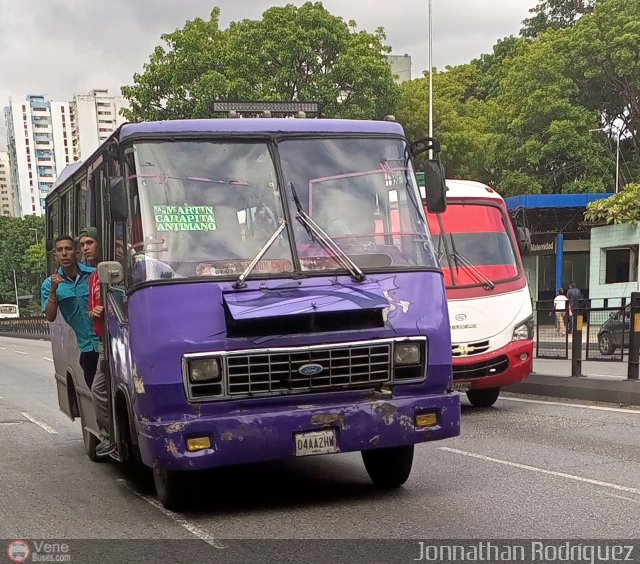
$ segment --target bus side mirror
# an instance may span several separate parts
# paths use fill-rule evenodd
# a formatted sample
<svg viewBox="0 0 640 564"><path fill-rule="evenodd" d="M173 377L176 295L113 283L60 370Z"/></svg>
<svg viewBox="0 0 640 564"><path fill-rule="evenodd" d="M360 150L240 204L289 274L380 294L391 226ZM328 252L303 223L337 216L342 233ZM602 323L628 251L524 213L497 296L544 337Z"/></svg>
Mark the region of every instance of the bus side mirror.
<svg viewBox="0 0 640 564"><path fill-rule="evenodd" d="M124 276L122 264L116 261L105 261L99 263L97 267L98 276L101 284L104 284L109 286L118 284L122 282L124 278Z"/></svg>
<svg viewBox="0 0 640 564"><path fill-rule="evenodd" d="M46 242L46 250L47 252L51 252L54 251L54 240L52 239L47 239Z"/></svg>
<svg viewBox="0 0 640 564"><path fill-rule="evenodd" d="M124 179L122 176L110 178L109 191L109 196L111 217L112 221L122 221L126 220L128 216L126 191Z"/></svg>
<svg viewBox="0 0 640 564"><path fill-rule="evenodd" d="M446 186L444 168L439 159L432 159L427 161L425 169L425 187L427 210L431 213L443 213L446 209Z"/></svg>
<svg viewBox="0 0 640 564"><path fill-rule="evenodd" d="M525 255L531 253L531 240L530 229L523 227L517 227L517 234L518 244L520 251L521 255Z"/></svg>

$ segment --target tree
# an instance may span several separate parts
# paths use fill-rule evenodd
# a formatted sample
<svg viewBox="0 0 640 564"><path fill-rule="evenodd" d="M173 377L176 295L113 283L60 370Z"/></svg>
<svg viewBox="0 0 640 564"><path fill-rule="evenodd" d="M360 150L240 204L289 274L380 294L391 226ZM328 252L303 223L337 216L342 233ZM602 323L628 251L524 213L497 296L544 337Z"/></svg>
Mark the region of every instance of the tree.
<svg viewBox="0 0 640 564"><path fill-rule="evenodd" d="M632 183L627 185L623 191L608 198L590 203L587 207L584 218L593 223L616 224L628 224L636 226L640 220L640 207L638 203L640 200L640 184L636 183Z"/></svg>
<svg viewBox="0 0 640 564"><path fill-rule="evenodd" d="M593 10L596 0L542 0L533 8L528 11L534 15L523 21L524 26L521 30L521 37L535 38L549 29L554 30L562 29L573 25L584 15L589 13Z"/></svg>
<svg viewBox="0 0 640 564"><path fill-rule="evenodd" d="M15 303L14 272L15 270L18 295L34 295L33 303L40 304L40 286L45 276L45 246L44 223L43 217L29 216L22 219L18 218L0 217L0 303ZM38 234L38 245L35 244L35 235L34 228ZM20 306L29 306L26 302Z"/></svg>
<svg viewBox="0 0 640 564"><path fill-rule="evenodd" d="M596 4L592 14L583 18L564 38L564 44L559 47L568 53L567 75L576 83L581 93L580 102L586 107L599 114L603 127L615 130L621 134L623 151L626 146L630 159L640 154L640 60L637 55L640 50L640 0L602 0Z"/></svg>
<svg viewBox="0 0 640 564"><path fill-rule="evenodd" d="M487 166L488 159L496 140L485 119L486 113L484 102L476 98L477 87L480 76L478 69L474 64L449 67L443 72L434 71L434 135L441 142L443 158L448 177L465 177L489 182L493 179ZM428 135L428 107L429 101L428 76L401 84L401 101L396 116L403 125L409 139L417 139ZM418 158L417 166L422 167L426 158L426 153Z"/></svg>
<svg viewBox="0 0 640 564"><path fill-rule="evenodd" d="M156 47L142 73L133 76L134 85L122 87L122 93L130 101L130 109L124 113L129 120L146 120L211 117L210 105L213 100L278 100L319 101L328 117L379 118L394 111L398 98L398 91L385 56L391 49L385 45L384 31L380 28L373 33L357 30L355 22L345 22L340 18L332 15L319 3L308 2L300 7L292 5L271 8L264 12L262 20L245 20L233 23L225 31L219 28L220 8L213 8L209 22L199 19L187 22L184 28L162 36L165 45Z"/></svg>
<svg viewBox="0 0 640 564"><path fill-rule="evenodd" d="M599 126L599 114L581 104L581 90L568 71L571 54L567 38L573 30L568 29L544 34L515 57L509 60L491 121L492 125L504 133L497 151L501 170L498 174L506 179L504 172L511 171L511 183L516 178L513 173L518 172L516 183L521 186L525 175L531 178L535 186L543 193L584 192L604 192L612 185L611 164L609 157L589 130ZM507 184L497 185L505 193L510 193Z"/></svg>

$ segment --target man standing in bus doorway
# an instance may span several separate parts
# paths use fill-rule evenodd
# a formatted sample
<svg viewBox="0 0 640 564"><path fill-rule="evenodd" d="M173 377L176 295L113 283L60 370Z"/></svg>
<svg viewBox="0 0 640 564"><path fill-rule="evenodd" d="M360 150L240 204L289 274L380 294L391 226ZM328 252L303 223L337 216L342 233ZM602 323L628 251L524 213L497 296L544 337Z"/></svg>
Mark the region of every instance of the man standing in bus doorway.
<svg viewBox="0 0 640 564"><path fill-rule="evenodd" d="M54 322L58 313L58 309L67 323L74 331L80 352L80 364L83 370L87 387L91 387L98 359L99 340L93 329L91 321L88 316L89 286L89 277L95 271L93 267L78 263L76 243L69 235L58 237L55 241L55 258L59 266L58 270L44 281L41 288L41 297L42 309L49 322Z"/></svg>
<svg viewBox="0 0 640 564"><path fill-rule="evenodd" d="M104 313L100 281L97 272L93 272L89 279L89 292L88 315L93 323L93 329L99 340L99 350L97 363L92 385L90 389L98 426L101 437L101 442L96 448L96 456L105 457L117 451L117 445L111 441L110 434L108 391L106 379L106 366L103 341L104 333L103 319ZM96 267L101 259L101 252L97 228L93 227L87 227L79 233L79 244L86 261Z"/></svg>

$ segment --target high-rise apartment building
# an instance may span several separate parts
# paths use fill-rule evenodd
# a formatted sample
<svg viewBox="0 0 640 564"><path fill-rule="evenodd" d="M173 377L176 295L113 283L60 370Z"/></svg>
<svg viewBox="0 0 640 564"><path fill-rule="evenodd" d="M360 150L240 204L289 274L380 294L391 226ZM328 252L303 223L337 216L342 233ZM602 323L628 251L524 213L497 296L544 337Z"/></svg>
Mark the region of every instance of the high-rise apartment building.
<svg viewBox="0 0 640 564"><path fill-rule="evenodd" d="M96 90L91 91L86 95L75 95L70 105L73 147L73 160L78 161L84 160L90 156L120 125L126 121L120 114L121 109L128 106L126 99L119 96L110 97L107 90Z"/></svg>
<svg viewBox="0 0 640 564"><path fill-rule="evenodd" d="M23 217L27 215L42 215L44 211L44 200L61 171L72 161L71 122L68 102L56 102L47 100L42 95L30 95L23 101L10 100L9 106L5 108L5 117L12 188L15 199L16 215Z"/></svg>
<svg viewBox="0 0 640 564"><path fill-rule="evenodd" d="M406 54L402 55L387 55L386 57L389 64L396 83L406 82L411 80L411 72L412 64L410 55Z"/></svg>
<svg viewBox="0 0 640 564"><path fill-rule="evenodd" d="M9 156L8 152L0 151L0 215L5 216L16 216L15 203L11 179Z"/></svg>

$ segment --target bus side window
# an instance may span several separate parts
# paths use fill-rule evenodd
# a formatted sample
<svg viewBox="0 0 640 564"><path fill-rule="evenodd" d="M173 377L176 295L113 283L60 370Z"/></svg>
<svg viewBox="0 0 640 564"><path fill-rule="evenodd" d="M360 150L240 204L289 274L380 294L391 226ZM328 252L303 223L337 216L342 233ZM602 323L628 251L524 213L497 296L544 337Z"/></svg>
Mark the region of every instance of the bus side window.
<svg viewBox="0 0 640 564"><path fill-rule="evenodd" d="M75 207L77 216L76 219L77 231L80 232L83 228L87 226L87 212L86 208L87 204L87 180L85 176L74 186L76 206Z"/></svg>

